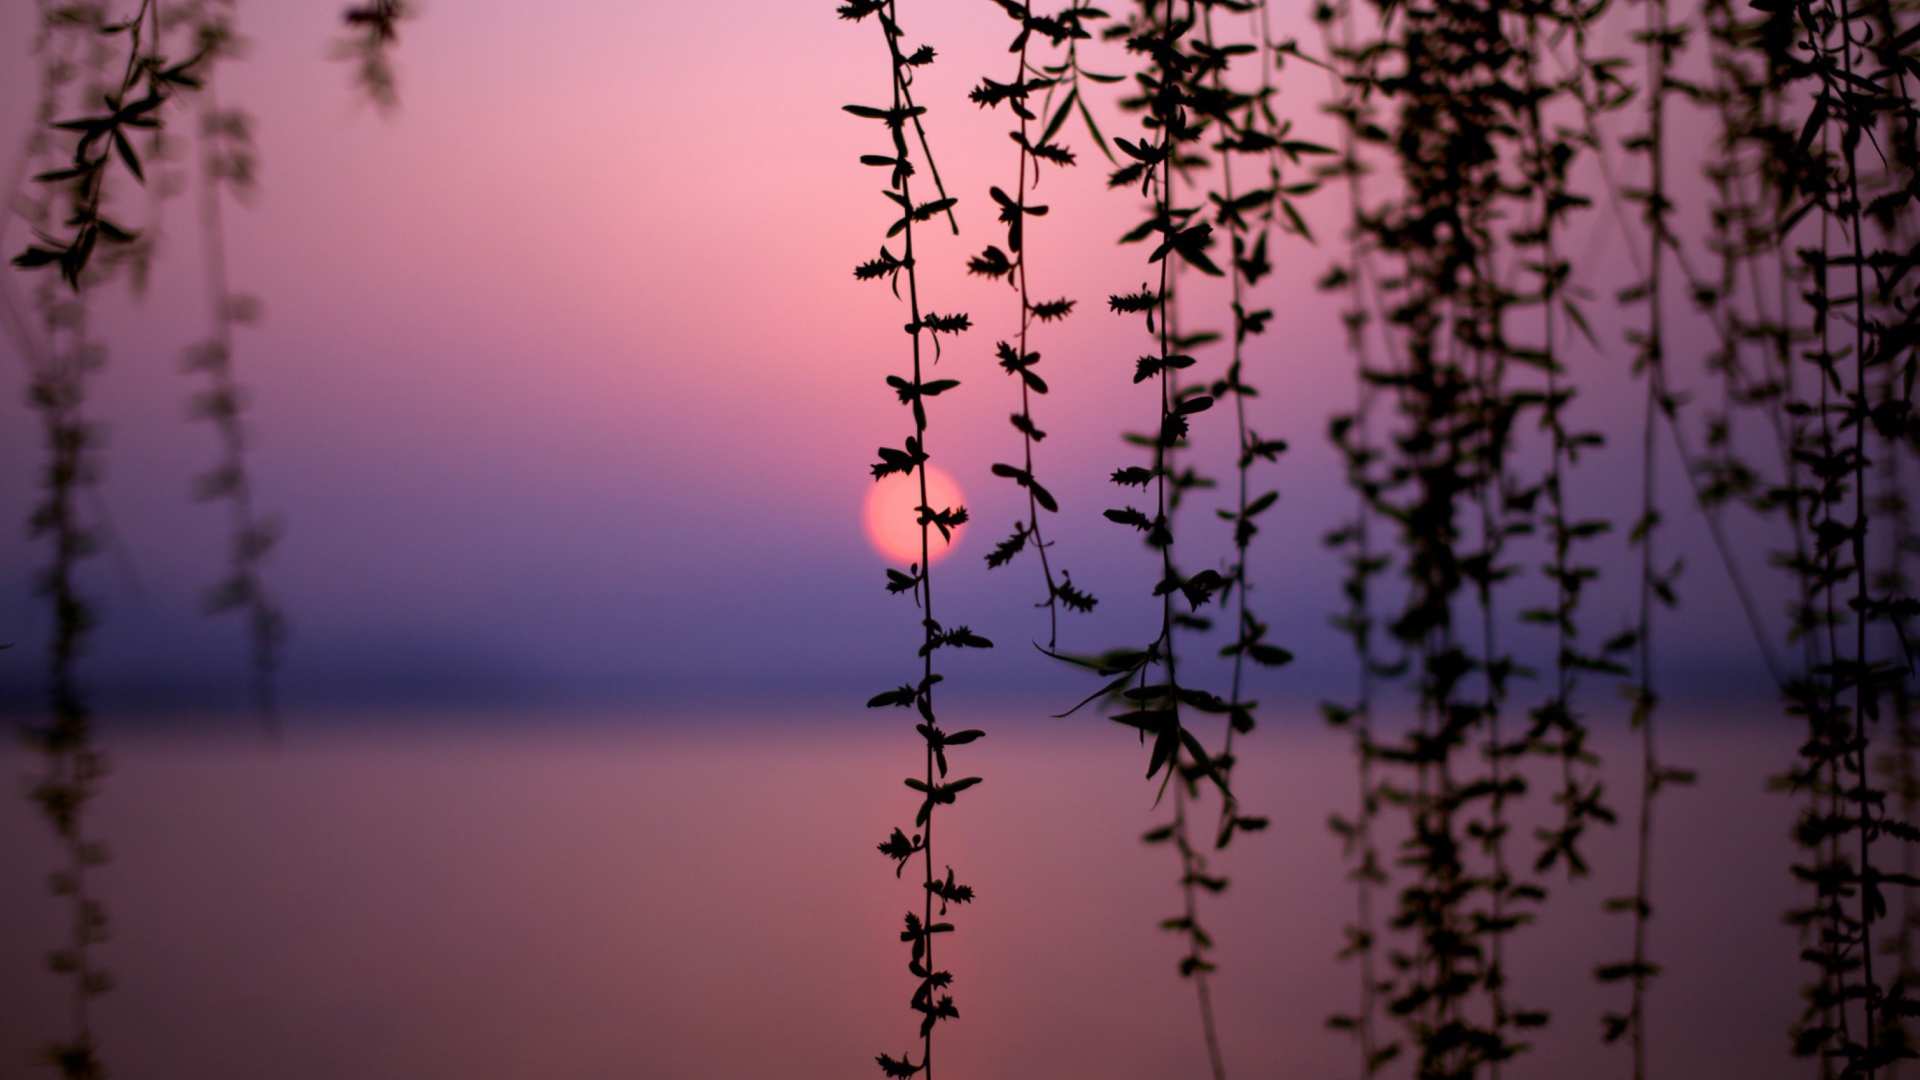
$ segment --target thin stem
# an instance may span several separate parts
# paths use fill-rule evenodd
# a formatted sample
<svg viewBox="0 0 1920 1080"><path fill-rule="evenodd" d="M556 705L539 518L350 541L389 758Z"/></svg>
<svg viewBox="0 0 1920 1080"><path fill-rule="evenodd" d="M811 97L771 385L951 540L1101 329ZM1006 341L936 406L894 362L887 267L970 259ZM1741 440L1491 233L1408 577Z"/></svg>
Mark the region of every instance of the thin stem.
<svg viewBox="0 0 1920 1080"><path fill-rule="evenodd" d="M202 146L201 218L206 292L213 337L194 359L206 371L211 390L202 400L202 412L216 427L222 450L221 463L203 479L203 494L228 500L230 519L230 578L214 591L214 610L235 606L246 612L252 657L254 707L269 737L279 738L275 677L284 630L282 615L271 601L262 578L261 563L275 539L274 529L257 514L241 416L244 396L233 369L233 323L243 315L230 287L224 237L223 184L240 180L246 173L236 173L231 142L242 119L220 111L210 71L201 94L199 115ZM209 25L208 36L225 28Z"/></svg>

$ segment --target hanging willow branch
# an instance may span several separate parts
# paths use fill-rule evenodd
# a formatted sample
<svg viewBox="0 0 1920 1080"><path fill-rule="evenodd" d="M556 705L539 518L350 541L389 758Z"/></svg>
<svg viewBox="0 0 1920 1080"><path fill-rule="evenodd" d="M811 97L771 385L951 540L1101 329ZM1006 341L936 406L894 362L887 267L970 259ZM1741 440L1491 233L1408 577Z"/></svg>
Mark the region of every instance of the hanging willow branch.
<svg viewBox="0 0 1920 1080"><path fill-rule="evenodd" d="M1149 465L1126 465L1111 474L1114 484L1151 493L1151 511L1129 505L1105 511L1107 520L1140 534L1159 562L1152 594L1160 602L1159 630L1146 647L1115 650L1095 659L1052 654L1091 669L1110 680L1080 705L1105 697L1126 709L1110 719L1136 729L1143 744L1151 742L1147 778L1161 777L1160 796L1172 789L1172 820L1145 833L1147 843L1171 843L1181 862L1182 910L1160 924L1186 941L1179 972L1194 981L1210 1069L1217 1080L1225 1075L1208 984L1213 942L1200 920L1200 897L1226 888L1227 880L1210 872L1201 845L1194 841L1189 807L1208 780L1230 801L1232 795L1219 763L1187 724L1182 710L1231 716L1233 703L1180 681L1175 635L1178 628L1205 629L1198 612L1227 586L1223 574L1210 568L1187 576L1175 564L1175 515L1184 493L1212 483L1176 459L1187 445L1192 420L1216 404L1204 386L1181 387L1177 374L1198 362L1186 350L1211 339L1213 335L1181 335L1174 319L1175 268L1183 265L1216 277L1223 273L1208 254L1214 227L1200 218L1202 207L1176 205L1176 176L1199 159L1191 149L1204 138L1209 118L1201 106L1210 74L1228 58L1196 38L1200 3L1148 0L1124 23L1105 32L1145 62L1134 78L1138 93L1121 104L1144 112L1142 138L1114 138L1126 161L1108 177L1111 188L1137 187L1151 205L1150 216L1121 239L1124 244L1158 240L1147 261L1158 282L1108 300L1112 312L1142 315L1155 351L1134 363L1133 383L1153 385L1159 398L1155 431L1124 436L1127 442L1150 452Z"/></svg>
<svg viewBox="0 0 1920 1080"><path fill-rule="evenodd" d="M1337 118L1340 141L1337 162L1325 168L1324 177L1342 181L1348 206L1345 262L1336 262L1317 284L1320 289L1343 297L1342 322L1358 374L1353 411L1332 416L1327 434L1341 455L1347 483L1356 495L1353 516L1324 537L1325 546L1340 553L1346 571L1341 586L1347 605L1334 623L1349 639L1357 663L1355 697L1349 702L1322 702L1321 712L1330 725L1350 731L1357 770L1357 803L1352 818L1332 814L1329 825L1340 839L1355 889L1354 921L1345 927L1341 958L1355 960L1359 978L1357 1009L1329 1017L1330 1026L1353 1033L1362 1076L1373 1076L1401 1054L1402 1043L1379 1037L1379 1005L1394 983L1381 975L1376 892L1390 884L1374 835L1383 797L1376 774L1374 723L1376 678L1398 675L1398 665L1385 665L1376 650L1375 598L1379 579L1391 568L1392 558L1375 545L1385 484L1378 471L1383 455L1373 436L1374 412L1380 389L1368 375L1376 366L1368 331L1378 326L1370 291L1378 292L1366 208L1364 144L1385 142L1389 136L1377 121L1371 83L1379 51L1361 42L1354 0L1339 0L1316 10L1329 75L1330 101L1325 108Z"/></svg>
<svg viewBox="0 0 1920 1080"><path fill-rule="evenodd" d="M49 544L49 559L36 576L35 590L48 604L51 628L47 654L48 714L26 732L44 759L45 770L29 794L52 829L62 856L49 887L70 913L64 940L46 956L51 970L69 981L66 1032L46 1044L43 1058L67 1080L94 1080L104 1074L94 1024L93 1000L114 985L97 952L109 934L106 912L93 890L92 873L107 861L107 850L88 827L87 813L106 773L79 667L97 622L97 610L79 578L82 563L98 550L97 534L79 504L99 478L100 431L86 411L90 382L105 363L105 350L88 332L88 301L119 260L91 258L102 240L123 255L137 249L136 236L102 216L112 159L142 180L141 161L128 132L154 129L166 88L192 84L183 68L169 69L159 57L159 12L145 4L129 23L105 23L97 12L66 12L43 3L35 49L40 63L41 99L25 156L37 185L31 195L11 195L8 210L26 218L39 240L13 261L23 269L57 268L59 279L42 275L31 295L37 328L15 307L10 279L6 289L7 326L29 368L27 401L40 423L44 449L38 496L28 519L29 533ZM100 67L113 53L98 47L103 38L125 43L127 60L113 81ZM54 119L79 101L89 104L97 94L107 113L73 122ZM153 104L128 103L131 91L145 83Z"/></svg>
<svg viewBox="0 0 1920 1080"><path fill-rule="evenodd" d="M898 827L877 847L902 873L915 854L922 857L923 910L905 914L901 940L910 946L909 973L917 980L908 1007L919 1014L920 1060L882 1053L875 1058L887 1077L932 1076L934 1030L939 1023L960 1016L950 989L953 975L936 967L936 938L955 929L951 923L935 921L935 901L944 917L950 905L971 902L973 888L957 882L950 865L942 878L935 872L933 828L936 807L954 804L959 794L980 783L978 776L948 780L947 748L970 743L983 736L979 730L949 732L938 725L933 690L943 677L934 671L934 655L942 648L989 648L992 643L963 625L947 628L935 619L931 566L933 530L946 539L968 519L965 507L930 506L928 495L928 401L958 387L958 380L925 378L922 341L965 331L972 324L967 314L937 314L922 308L914 227L952 209L956 200L944 195L923 203L914 202L912 180L918 171L906 131L911 124L932 172L920 118L927 111L912 100L914 73L935 60L930 46L904 51L895 0L857 0L839 7L840 18L857 22L875 16L887 46L892 68L890 106L845 105L848 114L882 123L889 136L891 153L863 155L862 164L886 170L889 183L883 194L900 214L886 235L902 239L898 257L883 245L878 258L855 269L857 279L889 281L897 297L904 276L910 320L904 329L911 341L911 377L889 376L887 382L911 413L914 432L900 449L882 446L872 472L876 481L900 472L918 481L921 559L904 573L889 569L889 592L910 594L921 613L920 674L918 681L872 697L868 707L896 706L915 709L921 720L915 726L925 743L925 778L908 777L904 784L921 796L912 834Z"/></svg>
<svg viewBox="0 0 1920 1080"><path fill-rule="evenodd" d="M1663 569L1656 541L1663 521L1657 490L1659 429L1664 425L1677 429L1678 395L1669 389L1666 322L1667 267L1678 246L1670 224L1673 205L1667 182L1667 103L1682 85L1673 74L1674 59L1685 48L1689 26L1672 22L1666 0L1643 0L1646 24L1634 39L1646 48L1645 128L1624 141L1628 150L1646 157L1647 185L1623 193L1624 200L1639 204L1646 235L1644 278L1621 293L1622 302L1647 304L1645 331L1628 332L1628 342L1634 347L1633 372L1646 381L1641 434L1641 503L1628 543L1639 550L1638 606L1634 628L1609 644L1632 648L1634 682L1629 726L1639 733L1641 774L1633 896L1609 899L1607 909L1632 916L1631 957L1597 967L1595 976L1604 983L1626 982L1631 987L1628 1008L1603 1015L1603 1036L1609 1043L1625 1037L1631 1049L1635 1080L1647 1077L1646 1001L1650 982L1662 969L1650 959L1647 935L1653 911L1651 869L1655 798L1666 787L1693 783L1693 773L1663 765L1657 753L1657 698L1653 660L1655 608L1677 606L1675 583L1682 565L1678 559Z"/></svg>
<svg viewBox="0 0 1920 1080"><path fill-rule="evenodd" d="M1259 519L1275 508L1281 495L1276 489L1254 494L1254 465L1274 462L1288 449L1284 440L1262 437L1249 425L1249 403L1260 394L1247 369L1249 342L1265 334L1275 312L1254 306L1252 290L1273 269L1268 246L1275 229L1311 239L1293 201L1314 192L1320 184L1316 175L1291 183L1283 174L1283 166L1298 166L1303 156L1331 154L1328 148L1297 138L1275 112L1272 75L1286 54L1273 47L1264 5L1228 4L1208 6L1204 19L1206 55L1213 59L1196 109L1213 122L1219 185L1207 194L1214 207L1214 226L1228 236L1231 258L1226 272L1231 284L1232 352L1226 375L1211 384L1210 395L1234 405L1236 443L1234 505L1216 513L1233 527L1234 557L1223 578L1221 605L1234 604L1235 639L1219 651L1232 660L1228 721L1217 766L1231 788L1235 736L1252 732L1258 703L1247 696L1248 661L1267 668L1281 668L1292 661L1293 653L1266 640L1269 627L1251 610L1248 551L1260 530ZM1214 846L1223 850L1237 832L1264 830L1267 819L1242 813L1236 799L1224 798ZM1218 42L1214 30L1214 6L1249 15L1253 44ZM1260 86L1252 93L1236 92L1227 79L1230 57L1250 52L1260 67ZM1264 166L1265 185L1236 189L1234 157L1250 157Z"/></svg>
<svg viewBox="0 0 1920 1080"><path fill-rule="evenodd" d="M1398 740L1382 741L1365 722L1374 688L1364 682L1360 704L1327 709L1335 722L1361 721L1362 819L1342 828L1370 888L1372 808L1384 804L1405 810L1410 836L1403 844L1391 981L1369 978L1373 932L1363 924L1349 934L1363 960L1362 1049L1364 1067L1375 1071L1403 1045L1371 1032L1372 994L1382 993L1404 1029L1419 1077L1495 1074L1526 1045L1519 1034L1545 1024L1547 1014L1513 1004L1506 978L1506 937L1531 920L1545 890L1509 857L1510 804L1528 791L1521 761L1537 753L1560 757L1562 819L1533 868L1581 867L1577 841L1588 819L1604 819L1596 788L1576 770L1591 763L1583 725L1570 704L1574 671L1598 660L1576 649L1574 611L1589 570L1573 560L1572 542L1598 530L1568 516L1566 470L1587 438L1569 428L1562 413L1575 391L1565 376L1562 326L1584 327L1557 244L1567 215L1585 202L1567 188L1568 166L1579 147L1551 116L1571 107L1577 84L1543 69L1559 47L1577 52L1586 10L1575 4L1503 8L1441 1L1380 6L1379 36L1363 40L1328 10L1321 19L1344 91L1335 108L1348 134L1346 172L1358 235L1350 265L1334 267L1322 287L1350 290L1350 337L1359 349L1370 308L1382 312L1383 356L1362 356L1362 379L1396 405L1398 423L1376 468L1365 392L1356 412L1332 426L1364 508L1358 520L1329 539L1349 551L1347 626L1364 664L1363 679L1408 672L1418 705L1416 727ZM1502 730L1512 681L1527 674L1516 661L1503 597L1519 572L1513 545L1548 526L1553 604L1520 613L1523 623L1550 626L1556 645L1555 691L1518 738ZM1384 564L1370 551L1372 516L1395 523L1407 592L1387 629L1404 656L1390 665L1372 658L1370 582ZM1362 148L1391 145L1397 189L1377 207L1361 203ZM1547 476L1529 480L1516 464L1517 432L1534 412L1550 445Z"/></svg>
<svg viewBox="0 0 1920 1080"><path fill-rule="evenodd" d="M1008 51L1018 56L1013 79L1005 84L986 78L969 96L980 107L1007 105L1019 124L1009 135L1018 147L1018 174L1012 197L996 185L989 192L1006 227L1006 251L991 245L969 261L969 273L1006 281L1018 297L1020 307L1016 340L997 342L999 366L1020 381L1020 410L1009 418L1013 427L1022 434L1022 465L995 463L992 472L1025 490L1029 515L985 557L989 569L1005 565L1031 545L1041 566L1047 598L1038 605L1048 610L1048 648L1057 647L1059 608L1091 613L1098 599L1074 586L1065 569L1056 581L1040 513L1057 513L1058 503L1036 474L1033 450L1046 434L1033 420L1032 397L1048 393L1047 381L1035 369L1042 357L1029 343L1036 324L1054 323L1069 316L1078 302L1065 296L1035 303L1030 293L1028 229L1031 219L1045 216L1049 207L1028 202L1041 180L1042 161L1062 168L1075 165L1075 154L1056 140L1079 102L1077 50L1071 50L1058 66L1036 66L1029 56L1037 34L1056 47L1093 38L1085 24L1106 15L1079 2L1053 16L1035 15L1029 7L1007 0L997 0L1019 29ZM1053 94L1065 81L1069 87L1056 104ZM1037 138L1032 128L1048 117Z"/></svg>
<svg viewBox="0 0 1920 1080"><path fill-rule="evenodd" d="M281 532L277 521L257 510L253 478L247 462L244 416L246 399L234 369L235 328L255 321L258 302L231 289L226 259L224 204L227 197L246 198L254 189L256 166L250 119L241 109L220 107L212 84L216 61L233 55L232 0L197 0L187 11L201 54L207 57L204 88L199 95L199 134L201 142L201 223L205 289L212 327L209 338L187 350L186 368L204 375L208 387L194 399L193 413L213 426L219 438L221 461L195 480L195 494L199 499L224 501L228 505L230 526L227 576L206 594L207 607L214 612L239 611L245 615L249 634L255 711L270 733L277 733L278 714L274 680L286 634L285 618L265 586L263 567Z"/></svg>

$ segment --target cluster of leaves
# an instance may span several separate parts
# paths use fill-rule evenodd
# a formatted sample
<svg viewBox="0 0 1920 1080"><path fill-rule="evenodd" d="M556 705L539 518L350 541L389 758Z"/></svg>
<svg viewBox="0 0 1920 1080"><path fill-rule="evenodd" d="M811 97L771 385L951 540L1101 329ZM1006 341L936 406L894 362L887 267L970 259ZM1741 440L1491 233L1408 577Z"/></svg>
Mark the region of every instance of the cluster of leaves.
<svg viewBox="0 0 1920 1080"><path fill-rule="evenodd" d="M1710 520L1738 507L1784 524L1788 540L1776 558L1795 583L1786 661L1767 652L1790 712L1808 725L1799 759L1779 783L1805 800L1796 834L1807 855L1793 870L1814 896L1789 916L1803 930L1803 957L1814 967L1793 1048L1841 1076L1872 1076L1913 1052L1905 1025L1911 974L1875 972L1876 925L1888 915L1887 891L1920 886L1910 870L1888 870L1879 840L1920 838L1906 821L1891 818L1873 766L1883 702L1908 698L1915 662L1910 621L1918 613L1903 566L1914 553L1898 478L1920 449L1912 402L1917 318L1913 218L1920 177L1911 66L1920 28L1906 4L1759 4L1756 13L1715 1L1702 10L1712 55L1711 82L1688 90L1717 112L1721 129L1712 170L1715 276L1687 271L1696 305L1710 317L1721 341L1711 364L1722 386L1721 401L1707 412L1705 452L1689 460ZM1910 753L1910 742L1895 738L1895 756ZM1876 552L1876 533L1894 541ZM1895 497L1874 498L1876 482Z"/></svg>
<svg viewBox="0 0 1920 1080"><path fill-rule="evenodd" d="M969 261L969 273L1005 281L1016 294L1020 306L1015 340L996 343L1000 367L1020 382L1020 408L1009 420L1022 437L1023 465L995 464L991 472L1015 483L1027 492L1028 514L985 558L990 569L1005 565L1029 547L1037 554L1042 570L1049 621L1048 648L1057 646L1059 608L1091 613L1098 600L1075 586L1064 568L1056 581L1040 512L1058 513L1057 501L1035 476L1034 448L1047 434L1034 423L1031 397L1048 393L1047 381L1034 369L1042 355L1029 344L1036 323L1050 323L1069 317L1077 302L1065 297L1035 302L1029 292L1027 220L1044 216L1049 207L1028 202L1040 182L1043 161L1064 168L1075 164L1075 154L1057 139L1077 108L1104 154L1109 152L1079 94L1080 77L1101 83L1119 78L1081 71L1077 45L1094 37L1086 25L1105 18L1106 13L1079 0L1054 15L1037 14L1030 6L1010 0L996 0L1018 29L1008 51L1017 57L1013 80L1003 84L987 77L969 96L978 106L995 108L1005 104L1019 123L1009 135L1018 148L1018 174L1011 197L997 185L988 191L1006 228L1006 250L992 244ZM1036 34L1066 53L1057 64L1039 64L1031 55ZM1036 139L1031 128L1046 120Z"/></svg>
<svg viewBox="0 0 1920 1080"><path fill-rule="evenodd" d="M99 244L127 247L139 240L139 234L104 215L104 203L115 162L142 185L148 172L134 141L135 135L160 129L160 110L175 93L201 87L200 68L211 54L205 46L177 61L163 54L160 0L143 0L136 12L124 21L107 21L99 10L78 6L47 11L43 17L61 27L125 41L126 59L118 79L99 94L90 114L51 123L55 130L74 134L69 162L34 175L34 182L61 190L66 213L62 219L35 228L37 240L12 259L13 265L28 269L53 267L75 294Z"/></svg>
<svg viewBox="0 0 1920 1080"><path fill-rule="evenodd" d="M928 379L923 368L923 334L938 346L938 335L963 333L972 323L966 314L938 315L922 309L914 226L951 212L957 200L946 195L927 149L921 118L926 110L912 100L914 72L932 63L936 54L929 45L905 52L894 0L852 0L837 9L842 19L859 22L873 16L881 29L891 60L891 103L885 107L847 105L845 112L882 123L888 135L891 153L862 155L862 164L888 170L889 183L883 194L901 212L886 234L901 237L898 256L883 244L878 258L854 269L857 280L887 280L897 298L903 276L911 318L904 328L911 341L911 376L888 376L887 384L911 413L914 429L900 450L882 446L872 471L876 481L899 472L918 482L921 559L903 571L888 569L888 592L911 595L921 612L920 673L919 681L873 696L868 707L908 707L919 714L916 730L925 744L925 777L907 777L903 783L921 796L912 835L898 827L877 849L896 864L896 878L917 853L923 860L923 911L906 913L901 940L910 946L909 972L916 981L908 1007L919 1015L920 1060L882 1053L876 1059L885 1076L901 1078L932 1072L934 1030L939 1023L960 1016L951 993L952 973L938 968L933 955L936 935L953 932L953 924L935 921L935 900L944 916L950 904L972 902L974 889L956 881L952 866L939 878L934 871L933 830L936 807L954 804L961 793L980 783L978 776L948 780L947 748L972 743L984 734L977 730L950 732L939 726L933 692L944 677L934 671L935 654L946 648L990 648L993 643L964 626L945 627L934 617L930 537L935 528L945 537L966 520L965 507L934 507L928 501L927 401L961 385L954 379ZM910 126L940 197L915 203L912 181L919 171L909 138ZM1031 479L1030 462L1025 483L1044 493Z"/></svg>
<svg viewBox="0 0 1920 1080"><path fill-rule="evenodd" d="M398 86L392 63L392 50L399 44L398 25L415 17L414 8L404 0L368 0L347 8L341 17L349 36L335 42L334 57L354 64L354 81L369 100L382 111L389 111L399 106Z"/></svg>

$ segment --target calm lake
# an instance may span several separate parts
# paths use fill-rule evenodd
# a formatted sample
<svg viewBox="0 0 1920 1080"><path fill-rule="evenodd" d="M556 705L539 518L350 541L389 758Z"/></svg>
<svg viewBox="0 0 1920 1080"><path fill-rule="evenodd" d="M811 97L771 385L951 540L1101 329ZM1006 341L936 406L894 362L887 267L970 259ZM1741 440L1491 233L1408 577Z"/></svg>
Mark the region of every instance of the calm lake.
<svg viewBox="0 0 1920 1080"><path fill-rule="evenodd" d="M146 731L107 736L113 772L91 818L114 858L96 877L114 932L100 955L119 985L98 1004L97 1031L110 1074L124 1080L780 1077L792 1080L879 1076L873 1056L915 1045L900 919L921 893L873 849L895 825L911 825L920 739L898 713L878 718L818 716L292 718L278 748L243 732ZM1179 907L1174 852L1137 839L1156 822L1143 752L1126 730L1096 718L1056 721L1012 712L957 718L990 734L954 756L957 773L986 779L939 819L938 855L979 893L941 949L963 1019L944 1026L938 1061L945 1077L1202 1078L1207 1071L1191 985L1177 977L1178 941L1155 926ZM1652 995L1651 1056L1658 1076L1801 1077L1813 1071L1786 1051L1804 972L1782 912L1797 896L1786 868L1794 804L1762 785L1791 758L1795 733L1782 720L1672 722L1663 756L1701 770L1701 783L1660 803L1653 954L1667 968ZM1204 909L1222 964L1213 986L1229 1077L1350 1076L1357 1072L1349 1040L1323 1022L1355 1002L1356 972L1334 956L1355 902L1327 816L1354 803L1354 771L1347 743L1305 716L1270 722L1246 742L1238 777L1248 809L1273 818L1268 833L1241 838L1214 863L1234 884ZM1600 912L1605 897L1631 892L1633 771L1616 767L1607 787L1624 825L1591 841L1596 876L1569 886L1557 875L1542 919L1510 943L1514 999L1552 1011L1552 1024L1508 1077L1628 1076L1628 1052L1599 1044L1599 1013L1625 1005L1625 991L1594 984L1592 967L1628 954L1630 922ZM44 889L56 859L47 828L19 793L0 804L0 1077L52 1075L33 1061L39 1043L62 1028L64 983L45 973L42 956L60 940L64 911ZM10 746L0 770L23 793L38 761ZM1609 760L1638 763L1622 734L1599 741Z"/></svg>

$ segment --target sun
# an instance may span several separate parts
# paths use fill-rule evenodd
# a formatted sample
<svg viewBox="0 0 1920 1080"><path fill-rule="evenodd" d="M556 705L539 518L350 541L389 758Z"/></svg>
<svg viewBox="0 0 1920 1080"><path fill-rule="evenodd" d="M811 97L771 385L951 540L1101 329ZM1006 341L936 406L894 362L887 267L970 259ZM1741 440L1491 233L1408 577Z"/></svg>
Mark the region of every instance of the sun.
<svg viewBox="0 0 1920 1080"><path fill-rule="evenodd" d="M917 509L920 504L919 478L917 474L896 473L875 482L865 502L864 518L867 536L876 551L891 560L902 563L918 563L921 559L921 535ZM927 503L935 511L964 506L963 497L956 483L942 470L929 465L926 469ZM930 561L938 561L958 544L965 526L953 528L951 541L944 539L937 528L930 528L929 542Z"/></svg>

